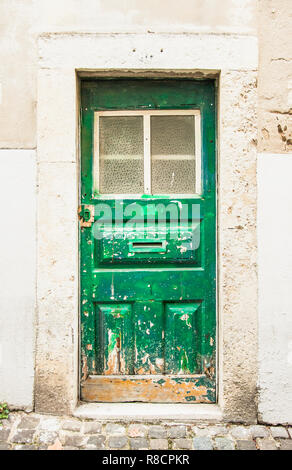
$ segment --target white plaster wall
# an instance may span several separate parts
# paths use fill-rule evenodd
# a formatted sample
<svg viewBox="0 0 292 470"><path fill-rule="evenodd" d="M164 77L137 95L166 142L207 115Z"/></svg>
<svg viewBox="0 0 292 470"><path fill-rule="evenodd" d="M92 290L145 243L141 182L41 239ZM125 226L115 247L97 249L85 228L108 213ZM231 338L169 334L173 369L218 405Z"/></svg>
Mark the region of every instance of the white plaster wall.
<svg viewBox="0 0 292 470"><path fill-rule="evenodd" d="M77 32L145 32L149 31L154 32L205 32L254 34L256 30L256 14L257 6L255 0L184 0L180 2L172 0L88 0L84 3L80 0L33 0L34 11L37 20L33 26L35 30L46 32L72 31ZM26 3L32 0L22 0ZM4 0L9 2L13 0Z"/></svg>
<svg viewBox="0 0 292 470"><path fill-rule="evenodd" d="M291 186L292 164L292 154L258 154L258 252L259 286L259 417L261 421L275 424L282 423L292 423L292 195Z"/></svg>
<svg viewBox="0 0 292 470"><path fill-rule="evenodd" d="M36 207L35 200L35 152L31 150L0 150L0 185L1 219L0 268L0 375L0 401L5 401L13 407L31 409L33 402L34 365L35 284L36 253L35 230Z"/></svg>
<svg viewBox="0 0 292 470"><path fill-rule="evenodd" d="M184 0L180 3L176 0L49 0L0 0L0 9L0 81L2 85L3 97L0 107L0 148L34 148L36 144L36 113L37 91L36 85L38 56L37 41L39 34L57 32L71 32L114 33L118 32L147 33L154 35L158 32L185 33L210 33L234 35L250 34L256 36L256 0ZM249 47L246 53L253 52L253 48ZM224 49L219 49L219 57Z"/></svg>

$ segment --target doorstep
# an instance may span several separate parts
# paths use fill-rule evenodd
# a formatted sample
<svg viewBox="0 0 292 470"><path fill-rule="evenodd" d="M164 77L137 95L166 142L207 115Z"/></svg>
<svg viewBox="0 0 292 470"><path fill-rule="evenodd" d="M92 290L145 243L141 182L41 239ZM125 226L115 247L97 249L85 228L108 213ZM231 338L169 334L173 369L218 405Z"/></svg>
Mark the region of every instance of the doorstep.
<svg viewBox="0 0 292 470"><path fill-rule="evenodd" d="M74 411L73 416L83 419L133 421L152 421L163 420L168 421L191 422L201 421L214 423L222 421L223 415L221 408L216 404L180 404L124 403L80 403Z"/></svg>

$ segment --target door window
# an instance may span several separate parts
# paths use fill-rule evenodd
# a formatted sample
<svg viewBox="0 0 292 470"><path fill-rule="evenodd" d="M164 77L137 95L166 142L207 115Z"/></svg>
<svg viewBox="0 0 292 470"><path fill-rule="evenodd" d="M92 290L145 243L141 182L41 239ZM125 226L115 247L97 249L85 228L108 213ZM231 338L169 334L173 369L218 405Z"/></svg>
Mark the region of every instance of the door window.
<svg viewBox="0 0 292 470"><path fill-rule="evenodd" d="M170 194L180 195L201 193L201 153L200 112L196 110L169 110L167 111L119 111L95 112L94 153L94 188L96 194L111 195Z"/></svg>

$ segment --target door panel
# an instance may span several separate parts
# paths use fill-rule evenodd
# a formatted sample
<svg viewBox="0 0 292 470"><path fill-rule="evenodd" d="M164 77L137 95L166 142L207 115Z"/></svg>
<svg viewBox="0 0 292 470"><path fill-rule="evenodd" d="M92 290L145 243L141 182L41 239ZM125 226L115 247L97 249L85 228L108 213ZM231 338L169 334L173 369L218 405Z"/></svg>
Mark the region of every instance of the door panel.
<svg viewBox="0 0 292 470"><path fill-rule="evenodd" d="M83 80L81 90L81 172L80 239L81 320L82 368L81 397L84 401L204 402L214 402L216 398L215 378L216 300L216 242L215 133L215 90L213 81L177 80Z"/></svg>
<svg viewBox="0 0 292 470"><path fill-rule="evenodd" d="M120 304L96 305L96 326L98 350L97 353L99 355L98 370L100 374L110 375L121 374L129 374L133 373L133 347L134 343L132 335L133 328L132 327L133 318L132 313L132 306L127 303Z"/></svg>
<svg viewBox="0 0 292 470"><path fill-rule="evenodd" d="M165 339L165 373L170 374L195 374L201 372L200 362L200 316L202 315L201 302L183 303L166 304L166 316Z"/></svg>

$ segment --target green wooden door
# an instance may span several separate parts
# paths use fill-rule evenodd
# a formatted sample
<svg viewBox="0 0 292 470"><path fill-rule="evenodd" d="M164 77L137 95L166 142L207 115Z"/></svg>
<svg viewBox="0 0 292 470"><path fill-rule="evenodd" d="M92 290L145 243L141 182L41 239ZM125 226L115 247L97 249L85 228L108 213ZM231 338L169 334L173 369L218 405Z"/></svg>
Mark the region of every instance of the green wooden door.
<svg viewBox="0 0 292 470"><path fill-rule="evenodd" d="M79 211L80 231L81 333L82 368L81 375L81 398L86 401L115 402L143 401L147 402L215 402L216 282L215 94L215 83L210 80L186 80L105 79L81 81L81 200Z"/></svg>

